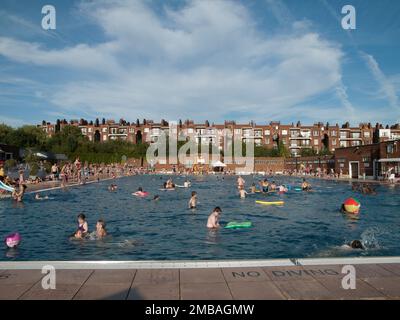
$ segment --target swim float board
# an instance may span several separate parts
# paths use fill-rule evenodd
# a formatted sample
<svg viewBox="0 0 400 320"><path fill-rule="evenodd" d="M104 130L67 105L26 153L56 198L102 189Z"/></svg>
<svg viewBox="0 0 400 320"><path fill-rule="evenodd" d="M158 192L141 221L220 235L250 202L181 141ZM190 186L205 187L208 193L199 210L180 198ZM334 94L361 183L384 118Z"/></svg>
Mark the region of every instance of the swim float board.
<svg viewBox="0 0 400 320"><path fill-rule="evenodd" d="M284 203L284 201L277 201L271 202L256 200L257 205L258 204L267 205L283 205Z"/></svg>
<svg viewBox="0 0 400 320"><path fill-rule="evenodd" d="M225 229L229 229L244 228L248 228L252 227L252 223L249 221L241 222L231 221L233 222L229 222L225 227Z"/></svg>

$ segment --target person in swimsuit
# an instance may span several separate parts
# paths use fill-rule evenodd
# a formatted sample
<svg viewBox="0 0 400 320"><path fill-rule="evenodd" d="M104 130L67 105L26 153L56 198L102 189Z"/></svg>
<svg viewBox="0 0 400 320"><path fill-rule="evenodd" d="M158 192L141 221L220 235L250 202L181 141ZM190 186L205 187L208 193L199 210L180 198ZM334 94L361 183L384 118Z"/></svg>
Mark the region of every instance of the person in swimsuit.
<svg viewBox="0 0 400 320"><path fill-rule="evenodd" d="M76 232L75 233L75 238L79 238L80 239L84 237L88 234L88 224L86 220L86 216L83 214L79 214L77 218L78 220L78 228Z"/></svg>
<svg viewBox="0 0 400 320"><path fill-rule="evenodd" d="M239 190L239 195L241 199L245 199L247 194L249 193L244 189L244 187Z"/></svg>
<svg viewBox="0 0 400 320"><path fill-rule="evenodd" d="M240 189L244 188L245 182L245 181L240 175L237 180L238 189L240 190Z"/></svg>
<svg viewBox="0 0 400 320"><path fill-rule="evenodd" d="M219 218L222 213L222 211L220 207L215 207L213 211L208 218L207 224L207 228L212 229L216 229L220 227L219 222Z"/></svg>
<svg viewBox="0 0 400 320"><path fill-rule="evenodd" d="M311 185L307 182L305 178L303 178L303 181L301 185L301 189L304 191L310 191L311 189Z"/></svg>
<svg viewBox="0 0 400 320"><path fill-rule="evenodd" d="M105 220L99 220L97 221L96 228L96 236L98 239L105 238L103 237L107 236L106 225L104 221Z"/></svg>
<svg viewBox="0 0 400 320"><path fill-rule="evenodd" d="M194 191L191 193L191 197L189 201L189 209L195 209L197 205L197 193L198 192Z"/></svg>

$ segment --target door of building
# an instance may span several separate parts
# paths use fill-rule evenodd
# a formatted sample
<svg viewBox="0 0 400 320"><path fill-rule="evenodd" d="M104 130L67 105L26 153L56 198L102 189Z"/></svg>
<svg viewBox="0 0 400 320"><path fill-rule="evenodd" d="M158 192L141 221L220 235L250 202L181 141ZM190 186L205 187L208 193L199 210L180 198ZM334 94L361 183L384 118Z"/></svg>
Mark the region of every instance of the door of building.
<svg viewBox="0 0 400 320"><path fill-rule="evenodd" d="M350 162L350 177L353 179L358 179L359 177L359 162Z"/></svg>

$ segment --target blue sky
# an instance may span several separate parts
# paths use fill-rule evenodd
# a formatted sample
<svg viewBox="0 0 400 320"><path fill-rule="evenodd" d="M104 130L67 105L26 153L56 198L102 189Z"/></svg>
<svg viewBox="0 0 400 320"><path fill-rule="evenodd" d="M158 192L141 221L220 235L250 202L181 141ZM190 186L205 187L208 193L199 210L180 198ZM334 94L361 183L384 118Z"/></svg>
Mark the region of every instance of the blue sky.
<svg viewBox="0 0 400 320"><path fill-rule="evenodd" d="M254 0L187 0L125 0L68 1L2 0L0 6L0 121L15 126L40 123L44 119L52 121L58 118L124 118L133 122L138 118L175 120L188 118L200 121L221 122L225 120L254 121L261 124L274 120L309 123L320 121L335 123L383 122L393 124L400 120L400 2L389 0ZM55 5L57 16L57 30L44 31L41 27L41 8L47 4ZM357 29L348 31L341 28L341 8L347 4L354 5L357 13Z"/></svg>

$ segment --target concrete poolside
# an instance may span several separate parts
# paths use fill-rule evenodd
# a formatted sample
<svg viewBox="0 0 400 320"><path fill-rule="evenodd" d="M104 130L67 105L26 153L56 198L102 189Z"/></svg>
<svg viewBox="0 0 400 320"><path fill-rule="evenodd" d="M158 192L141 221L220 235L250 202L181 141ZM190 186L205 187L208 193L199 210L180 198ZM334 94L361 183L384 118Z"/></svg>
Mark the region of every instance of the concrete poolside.
<svg viewBox="0 0 400 320"><path fill-rule="evenodd" d="M69 300L96 300L100 299L117 300L260 300L325 299L400 299L400 257L392 258L368 258L273 260L221 261L194 262L188 261L155 262L150 261L136 262L0 262L0 299ZM56 270L56 290L43 290L41 281L45 275L40 271L44 265L53 265ZM341 272L344 265L354 265L356 272L356 290L346 290L342 288L342 280L345 275Z"/></svg>

